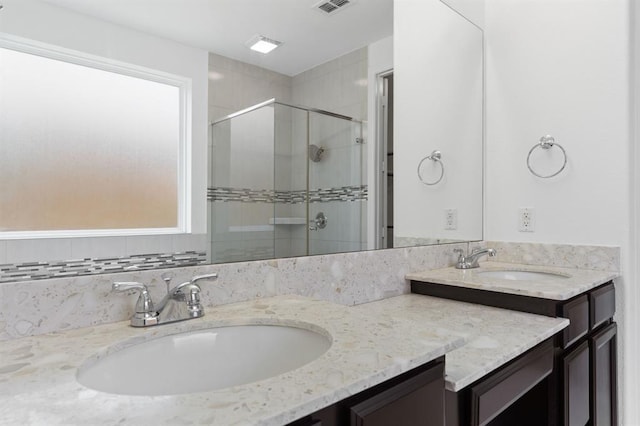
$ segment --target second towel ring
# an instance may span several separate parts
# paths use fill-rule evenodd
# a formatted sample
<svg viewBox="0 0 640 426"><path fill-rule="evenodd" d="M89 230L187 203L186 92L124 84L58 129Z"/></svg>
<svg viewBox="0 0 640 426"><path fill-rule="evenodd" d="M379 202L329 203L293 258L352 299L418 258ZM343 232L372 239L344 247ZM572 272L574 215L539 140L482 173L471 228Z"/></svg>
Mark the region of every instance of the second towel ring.
<svg viewBox="0 0 640 426"><path fill-rule="evenodd" d="M527 158L527 166L530 172L536 176L542 178L550 178L555 176L562 172L566 166L567 162L567 156L566 152L563 147L559 144L555 143L555 139L551 135L547 135L540 138L539 143L533 146L529 152ZM545 150L547 150L555 146L558 147L561 151L563 155L563 163L560 169L554 173L549 175L541 175L534 171L530 164L531 155L535 149L539 147Z"/></svg>
<svg viewBox="0 0 640 426"><path fill-rule="evenodd" d="M423 158L418 165L417 170L418 176L421 182L426 185L430 186L434 185L438 183L443 179L444 173L444 166L441 160L441 152L435 149L431 154ZM425 181L421 173L421 166L425 160L431 160L440 165L441 171L439 178L433 182L429 182Z"/></svg>

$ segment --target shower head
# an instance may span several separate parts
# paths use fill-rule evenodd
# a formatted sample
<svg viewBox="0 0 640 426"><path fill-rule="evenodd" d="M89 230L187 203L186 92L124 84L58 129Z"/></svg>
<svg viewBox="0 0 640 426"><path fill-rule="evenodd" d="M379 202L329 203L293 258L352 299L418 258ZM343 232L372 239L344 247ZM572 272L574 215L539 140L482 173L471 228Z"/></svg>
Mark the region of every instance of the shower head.
<svg viewBox="0 0 640 426"><path fill-rule="evenodd" d="M309 145L309 157L312 162L319 162L322 160L322 156L325 150L325 149L314 144Z"/></svg>

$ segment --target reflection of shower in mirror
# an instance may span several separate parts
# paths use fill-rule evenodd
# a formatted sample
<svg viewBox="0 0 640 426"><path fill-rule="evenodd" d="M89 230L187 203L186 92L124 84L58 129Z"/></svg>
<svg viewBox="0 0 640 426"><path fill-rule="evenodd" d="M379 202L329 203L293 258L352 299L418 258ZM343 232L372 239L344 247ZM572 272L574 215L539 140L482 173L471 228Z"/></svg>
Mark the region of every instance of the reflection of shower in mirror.
<svg viewBox="0 0 640 426"><path fill-rule="evenodd" d="M320 162L322 159L323 154L325 150L323 147L319 147L315 144L311 144L309 147L309 157L312 162Z"/></svg>
<svg viewBox="0 0 640 426"><path fill-rule="evenodd" d="M355 251L359 251L367 247L366 218L368 203L367 175L363 163L366 153L366 145L354 141L363 140L363 123L350 117L328 111L288 104L272 99L214 121L211 125L210 178L208 192L210 236L210 260L215 263Z"/></svg>

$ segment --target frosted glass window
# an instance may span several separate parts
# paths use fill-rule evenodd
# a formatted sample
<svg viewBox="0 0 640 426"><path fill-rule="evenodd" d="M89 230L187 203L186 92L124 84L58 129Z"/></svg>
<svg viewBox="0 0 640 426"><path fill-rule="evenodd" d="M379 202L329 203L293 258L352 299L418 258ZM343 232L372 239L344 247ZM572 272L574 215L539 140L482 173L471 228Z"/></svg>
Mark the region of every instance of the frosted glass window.
<svg viewBox="0 0 640 426"><path fill-rule="evenodd" d="M181 88L174 85L0 47L0 232L35 231L176 228L180 226L180 205L181 111Z"/></svg>

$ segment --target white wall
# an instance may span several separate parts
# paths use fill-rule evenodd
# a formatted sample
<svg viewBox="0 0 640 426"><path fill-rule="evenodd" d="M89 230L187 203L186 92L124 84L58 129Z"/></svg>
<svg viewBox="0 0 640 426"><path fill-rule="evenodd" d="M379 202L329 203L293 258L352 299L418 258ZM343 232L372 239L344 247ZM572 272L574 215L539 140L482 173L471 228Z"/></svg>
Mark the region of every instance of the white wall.
<svg viewBox="0 0 640 426"><path fill-rule="evenodd" d="M628 30L626 1L583 0L579 2L563 0L513 2L509 0L490 0L486 15L487 107L487 198L486 239L500 240L620 245L629 230L627 216L629 116ZM568 166L558 177L544 180L533 176L526 167L527 152L546 134L550 134L567 150ZM522 233L517 231L517 211L519 207L535 207L535 233ZM533 164L543 169L545 158L540 158Z"/></svg>
<svg viewBox="0 0 640 426"><path fill-rule="evenodd" d="M476 25L484 29L485 19L485 0L440 0L442 1L450 6Z"/></svg>
<svg viewBox="0 0 640 426"><path fill-rule="evenodd" d="M127 29L33 0L6 0L0 18L0 32L152 69L190 78L192 83L192 92L190 106L192 117L190 131L192 142L190 158L191 164L191 232L198 235L193 239L183 240L181 235L112 238L108 241L114 250L110 255L127 255L141 247L156 252L171 252L179 246L204 249L206 228L207 124L207 52ZM100 238L93 241L83 239L74 249L72 240L51 240L47 241L31 240L27 242L13 241L5 243L6 257L2 261L11 262L57 259L67 259L80 256L94 256L94 252L104 255L102 245L106 239ZM12 254L26 251L31 257L27 259ZM87 252L79 253L81 246L87 248ZM90 250L90 246L95 246L97 251ZM37 246L36 252L30 249ZM37 252L41 257L35 258Z"/></svg>
<svg viewBox="0 0 640 426"><path fill-rule="evenodd" d="M625 304L624 317L628 324L627 332L625 337L624 352L620 351L624 365L630 379L624 381L622 391L625 396L624 401L631 401L622 407L625 418L629 424L640 424L640 407L634 401L640 400L640 369L637 364L638 357L640 353L640 341L637 337L637 332L640 328L640 310L636 309L640 302L640 287L635 284L640 276L640 263L638 259L640 255L640 185L640 148L640 85L640 78L636 77L640 69L640 29L638 25L640 21L640 8L636 2L632 1L629 17L632 33L632 65L631 81L634 95L632 104L633 134L630 143L631 151L629 159L631 182L630 193L630 235L631 239L628 257L629 266L625 275L625 280L628 284L625 290L625 295L629 302Z"/></svg>
<svg viewBox="0 0 640 426"><path fill-rule="evenodd" d="M394 14L395 42L394 46L395 120L394 139L394 238L417 237L429 239L482 239L482 178L483 136L482 93L483 89L482 58L483 45L482 32L456 12L438 0L396 0ZM445 171L442 181L432 186L425 186L418 178L417 167L421 160L434 150L440 150ZM444 230L445 209L458 209L458 225L456 230ZM438 179L441 170L431 160L424 160L425 180L432 182Z"/></svg>
<svg viewBox="0 0 640 426"><path fill-rule="evenodd" d="M618 305L617 316L621 331L619 352L622 363L619 372L622 425L639 424L636 393L630 387L638 381L637 352L625 343L637 339L637 325L625 319L633 303L626 295L635 293L629 272L635 259L630 258L630 145L629 2L625 0L538 0L532 1L488 0L485 17L486 55L486 114L487 126L485 240L604 245L616 245L622 248L622 279L617 280ZM550 134L567 150L568 166L558 177L547 179L535 178L526 167L527 152L546 134ZM535 233L518 232L517 210L521 207L533 207L535 211ZM546 170L557 159L540 156L533 165Z"/></svg>

